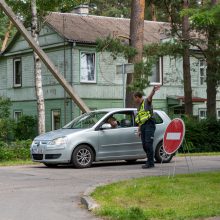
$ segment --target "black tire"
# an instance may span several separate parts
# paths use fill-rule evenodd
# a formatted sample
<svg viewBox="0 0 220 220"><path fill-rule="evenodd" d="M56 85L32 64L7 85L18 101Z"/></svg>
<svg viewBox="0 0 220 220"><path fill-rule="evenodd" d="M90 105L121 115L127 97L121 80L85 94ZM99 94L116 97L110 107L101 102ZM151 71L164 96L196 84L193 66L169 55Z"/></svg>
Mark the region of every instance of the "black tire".
<svg viewBox="0 0 220 220"><path fill-rule="evenodd" d="M49 168L55 168L59 165L57 164L55 164L45 163L43 164Z"/></svg>
<svg viewBox="0 0 220 220"><path fill-rule="evenodd" d="M130 160L124 160L129 164L134 164L137 160L138 159L134 159Z"/></svg>
<svg viewBox="0 0 220 220"><path fill-rule="evenodd" d="M157 146L155 152L155 158L156 162L163 163L169 163L172 159L173 155L172 154L170 155L166 154L166 153L163 148L163 142L160 142Z"/></svg>
<svg viewBox="0 0 220 220"><path fill-rule="evenodd" d="M94 153L92 149L87 145L81 145L77 147L76 147L73 152L72 157L72 163L74 167L79 168L86 168L91 167L92 163L94 160Z"/></svg>

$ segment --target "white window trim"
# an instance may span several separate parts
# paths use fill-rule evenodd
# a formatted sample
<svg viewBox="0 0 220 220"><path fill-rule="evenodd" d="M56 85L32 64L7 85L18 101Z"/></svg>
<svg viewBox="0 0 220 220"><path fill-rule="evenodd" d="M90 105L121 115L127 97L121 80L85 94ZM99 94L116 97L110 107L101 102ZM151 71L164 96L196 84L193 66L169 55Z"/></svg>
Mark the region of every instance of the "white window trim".
<svg viewBox="0 0 220 220"><path fill-rule="evenodd" d="M199 118L200 119L206 119L207 117L207 109L200 109L198 110L199 116L198 114ZM201 112L204 111L206 116L204 117L200 117L200 112Z"/></svg>
<svg viewBox="0 0 220 220"><path fill-rule="evenodd" d="M160 81L158 82L150 82L150 85L154 86L155 85L162 85L162 63L163 57L160 57L159 60L159 77Z"/></svg>
<svg viewBox="0 0 220 220"><path fill-rule="evenodd" d="M96 74L96 53L92 51L80 51L80 82L83 83L90 83L92 84L95 83L93 84L97 83ZM94 71L94 80L85 80L81 79L81 72L82 74L81 69L81 57L82 53L89 54L94 54L94 60L95 58L94 63L95 64Z"/></svg>
<svg viewBox="0 0 220 220"><path fill-rule="evenodd" d="M206 82L206 73L207 71L206 72L207 66L208 65L204 65L202 66L200 65L201 61L205 62L206 63L205 59L199 59L199 85L201 86L205 86L206 84L205 80ZM201 76L201 71L200 73L201 67L204 71L204 76ZM201 77L205 78L204 79L204 83L202 85L201 82Z"/></svg>
<svg viewBox="0 0 220 220"><path fill-rule="evenodd" d="M21 87L22 85L22 81L20 84L16 84L16 67L15 63L19 61L19 63L20 61L22 66L22 62L21 58L15 58L17 59L13 59L13 87ZM22 77L22 70L21 72L21 79Z"/></svg>
<svg viewBox="0 0 220 220"><path fill-rule="evenodd" d="M52 109L51 112L51 129L54 130L55 130L55 128L54 124L55 126L54 121L54 113L55 111L59 111L60 113L60 118L61 116L61 110L59 109ZM60 119L61 121L61 118Z"/></svg>
<svg viewBox="0 0 220 220"><path fill-rule="evenodd" d="M220 114L218 114L220 111L220 109L217 109L217 116L217 120L220 120L220 116L218 116Z"/></svg>

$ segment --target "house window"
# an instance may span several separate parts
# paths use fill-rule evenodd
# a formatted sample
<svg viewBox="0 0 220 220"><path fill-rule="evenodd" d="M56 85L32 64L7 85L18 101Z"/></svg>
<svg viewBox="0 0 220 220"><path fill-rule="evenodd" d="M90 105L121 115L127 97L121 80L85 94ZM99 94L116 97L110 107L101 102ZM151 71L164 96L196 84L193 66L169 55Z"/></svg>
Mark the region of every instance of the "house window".
<svg viewBox="0 0 220 220"><path fill-rule="evenodd" d="M220 120L220 110L217 110L217 119Z"/></svg>
<svg viewBox="0 0 220 220"><path fill-rule="evenodd" d="M154 66L153 65L152 71L152 75L149 77L150 85L161 85L162 83L162 58L163 57L159 58Z"/></svg>
<svg viewBox="0 0 220 220"><path fill-rule="evenodd" d="M199 60L199 83L200 85L204 85L206 80L206 67L207 69L206 61L204 60Z"/></svg>
<svg viewBox="0 0 220 220"><path fill-rule="evenodd" d="M21 87L22 79L22 63L20 58L16 58L18 59L14 59L13 64L13 71L14 87Z"/></svg>
<svg viewBox="0 0 220 220"><path fill-rule="evenodd" d="M205 109L199 109L199 119L206 119L207 115L207 110Z"/></svg>
<svg viewBox="0 0 220 220"><path fill-rule="evenodd" d="M22 115L22 111L16 111L18 110L14 111L14 120L16 121L20 120L19 119Z"/></svg>
<svg viewBox="0 0 220 220"><path fill-rule="evenodd" d="M52 130L56 130L60 128L61 128L61 111L59 110L52 110Z"/></svg>
<svg viewBox="0 0 220 220"><path fill-rule="evenodd" d="M89 52L81 52L80 57L80 82L87 83L96 83L96 72L95 57L95 53Z"/></svg>

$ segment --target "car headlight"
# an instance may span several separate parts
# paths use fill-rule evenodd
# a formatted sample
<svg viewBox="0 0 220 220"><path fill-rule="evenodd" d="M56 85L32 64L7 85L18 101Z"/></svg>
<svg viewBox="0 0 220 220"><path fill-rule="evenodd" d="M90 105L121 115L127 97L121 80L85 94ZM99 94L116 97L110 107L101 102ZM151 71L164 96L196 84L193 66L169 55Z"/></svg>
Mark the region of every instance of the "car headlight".
<svg viewBox="0 0 220 220"><path fill-rule="evenodd" d="M66 143L66 137L60 137L58 138L57 138L53 140L48 142L47 145L52 146L53 145L57 145L55 146L60 145L65 145Z"/></svg>

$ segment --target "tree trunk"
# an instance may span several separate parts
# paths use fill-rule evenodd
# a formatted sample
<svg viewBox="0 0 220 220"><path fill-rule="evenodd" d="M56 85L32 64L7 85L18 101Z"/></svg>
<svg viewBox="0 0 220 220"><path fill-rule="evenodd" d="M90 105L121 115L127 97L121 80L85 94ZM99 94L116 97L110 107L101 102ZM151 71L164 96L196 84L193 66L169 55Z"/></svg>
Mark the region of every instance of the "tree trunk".
<svg viewBox="0 0 220 220"><path fill-rule="evenodd" d="M184 88L184 95L185 109L185 113L187 116L191 116L193 112L192 101L192 92L191 83L190 64L190 60L189 41L189 20L188 16L184 16L182 22L182 32L184 49L183 52L183 70ZM188 0L184 0L183 3L183 7L184 9L188 9L189 5Z"/></svg>
<svg viewBox="0 0 220 220"><path fill-rule="evenodd" d="M9 21L9 23L7 31L5 34L4 40L2 46L1 51L4 51L6 47L9 40L10 34L11 28L12 30L13 25L11 21Z"/></svg>
<svg viewBox="0 0 220 220"><path fill-rule="evenodd" d="M45 133L45 108L43 91L42 84L41 64L41 62L38 55L34 52L34 58L35 78L35 85L37 102L38 122L38 133L41 134ZM38 36L38 20L37 15L36 0L31 0L31 4L32 18L31 30L32 36L38 45L39 45Z"/></svg>
<svg viewBox="0 0 220 220"><path fill-rule="evenodd" d="M156 17L156 11L155 7L154 0L152 0L150 6L151 4L151 17L152 21L156 21L157 20Z"/></svg>
<svg viewBox="0 0 220 220"><path fill-rule="evenodd" d="M144 27L144 18L145 4L145 0L132 0L131 6L131 10L130 29L130 46L136 48L137 52L137 55L131 60L128 61L134 63L138 63L142 61L143 53L143 47ZM127 75L126 92L126 107L132 107L134 106L133 101L133 94L129 89L129 85L132 83L133 79L132 73Z"/></svg>
<svg viewBox="0 0 220 220"><path fill-rule="evenodd" d="M212 27L208 29L208 42L207 61L207 76L206 80L207 84L207 117L211 117L216 118L216 103L217 85L217 81L216 77L217 69L216 61L215 57L217 57L216 50L218 37L216 28ZM211 0L212 7L215 7L213 6L217 5L217 0Z"/></svg>

